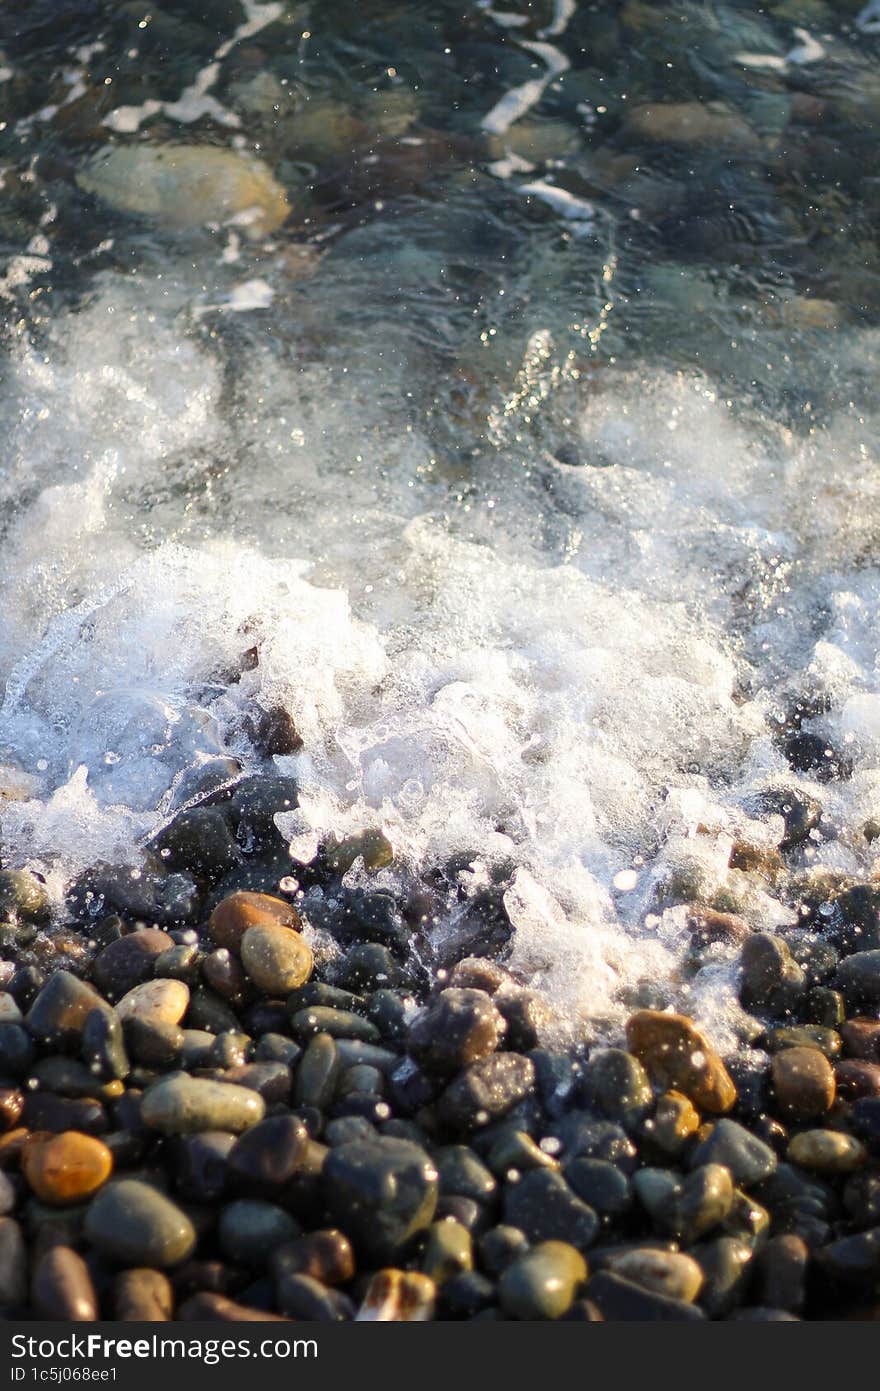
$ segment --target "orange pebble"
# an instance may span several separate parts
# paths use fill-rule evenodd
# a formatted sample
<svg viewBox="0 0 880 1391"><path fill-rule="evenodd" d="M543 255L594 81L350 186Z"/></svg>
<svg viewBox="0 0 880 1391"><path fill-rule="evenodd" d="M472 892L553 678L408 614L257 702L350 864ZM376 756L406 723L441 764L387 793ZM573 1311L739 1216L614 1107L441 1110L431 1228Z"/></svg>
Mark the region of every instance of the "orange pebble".
<svg viewBox="0 0 880 1391"><path fill-rule="evenodd" d="M75 1131L67 1131L59 1134L40 1132L32 1134L24 1144L21 1163L26 1179L37 1197L48 1204L61 1205L82 1200L89 1197L106 1182L113 1168L112 1154L103 1142L91 1136Z"/></svg>

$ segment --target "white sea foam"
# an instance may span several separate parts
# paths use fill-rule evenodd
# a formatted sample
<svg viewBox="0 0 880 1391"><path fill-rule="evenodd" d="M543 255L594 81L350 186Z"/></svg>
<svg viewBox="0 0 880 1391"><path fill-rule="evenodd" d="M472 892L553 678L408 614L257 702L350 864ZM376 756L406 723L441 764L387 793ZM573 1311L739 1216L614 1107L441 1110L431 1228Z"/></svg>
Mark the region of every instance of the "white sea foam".
<svg viewBox="0 0 880 1391"><path fill-rule="evenodd" d="M620 1020L619 988L664 981L726 1041L737 1027L730 968L721 963L689 984L679 975L688 937L681 898L728 899L756 925L791 917L755 879L727 868L734 839L770 846L781 827L755 818L750 799L761 787L795 781L766 723L793 682L827 690L835 706L822 730L852 753L857 767L851 782L817 788L838 837L810 857L849 872L868 867L859 827L880 798L877 572L868 562L880 521L871 421L850 412L800 437L738 411L704 380L647 369L564 386L572 438L587 467L534 457L527 471L514 453L479 477L465 527L437 482L425 482L430 444L404 423L394 389L361 391L355 372L341 398L336 375L314 368L292 373L267 342L249 349L235 389L246 410L228 406L220 351L198 324L200 289L165 275L160 286L105 275L86 306L59 318L46 341L13 345L3 404L7 441L0 504L19 504L0 557L5 604L0 649L2 762L18 768L0 805L5 856L52 871L54 886L98 858L136 862L138 843L161 823L182 775L226 747L250 760L237 712L252 702L287 705L304 739L303 753L281 763L301 780L301 807L278 819L302 859L324 836L382 824L396 848L396 875L471 855L465 887L483 884L494 865L512 865L504 902L515 931L512 964L548 992L566 1019ZM848 353L867 380L877 368L878 341L865 332L851 337ZM261 664L230 686L223 675L257 641Z"/></svg>

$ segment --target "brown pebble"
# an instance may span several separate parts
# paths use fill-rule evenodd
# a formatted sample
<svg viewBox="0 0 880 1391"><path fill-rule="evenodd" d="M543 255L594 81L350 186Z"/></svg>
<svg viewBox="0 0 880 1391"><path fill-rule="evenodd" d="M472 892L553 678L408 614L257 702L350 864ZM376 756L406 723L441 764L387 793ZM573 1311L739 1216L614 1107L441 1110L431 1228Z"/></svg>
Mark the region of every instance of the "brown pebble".
<svg viewBox="0 0 880 1391"><path fill-rule="evenodd" d="M780 1112L785 1119L798 1121L816 1118L825 1114L833 1104L835 1097L835 1073L826 1057L817 1048L794 1046L783 1050L773 1056L771 1064L771 1076Z"/></svg>
<svg viewBox="0 0 880 1391"><path fill-rule="evenodd" d="M867 1152L863 1144L852 1136L843 1132L826 1129L814 1129L797 1133L790 1142L786 1153L789 1162L814 1172L831 1175L852 1173L863 1166L867 1158Z"/></svg>
<svg viewBox="0 0 880 1391"><path fill-rule="evenodd" d="M59 1244L52 1247L41 1256L34 1270L31 1294L36 1311L43 1318L64 1321L95 1321L98 1317L98 1301L89 1271L83 1259L71 1247Z"/></svg>
<svg viewBox="0 0 880 1391"><path fill-rule="evenodd" d="M480 989L491 996L505 983L508 978L505 972L494 962L486 958L478 957L467 957L455 964L449 975L448 984L455 988Z"/></svg>
<svg viewBox="0 0 880 1391"><path fill-rule="evenodd" d="M851 1058L880 1063L880 1020L856 1017L844 1022L840 1027L840 1033L846 1053Z"/></svg>
<svg viewBox="0 0 880 1391"><path fill-rule="evenodd" d="M308 1233L281 1247L273 1256L273 1264L278 1274L287 1273L307 1275L330 1287L347 1283L353 1277L355 1270L354 1254L348 1238L340 1231L333 1229L324 1229Z"/></svg>
<svg viewBox="0 0 880 1391"><path fill-rule="evenodd" d="M60 1134L37 1132L30 1135L23 1148L21 1165L30 1187L39 1199L51 1205L62 1205L84 1200L96 1192L108 1179L113 1167L112 1153L103 1142L92 1136L73 1131L67 1131Z"/></svg>
<svg viewBox="0 0 880 1391"><path fill-rule="evenodd" d="M717 943L736 944L742 942L749 933L749 926L743 918L736 914L696 907L688 914L687 925L695 945L703 947Z"/></svg>
<svg viewBox="0 0 880 1391"><path fill-rule="evenodd" d="M639 1058L654 1081L665 1088L680 1091L700 1108L713 1114L723 1114L731 1109L737 1098L736 1088L720 1057L705 1035L688 1016L651 1010L641 1010L631 1016L627 1023L626 1034L629 1050Z"/></svg>
<svg viewBox="0 0 880 1391"><path fill-rule="evenodd" d="M837 1086L840 1096L846 1100L852 1101L867 1097L880 1097L880 1063L856 1059L849 1059L838 1062L835 1067L835 1074Z"/></svg>
<svg viewBox="0 0 880 1391"><path fill-rule="evenodd" d="M658 1098L654 1114L643 1123L643 1137L664 1154L678 1155L690 1137L696 1134L700 1127L699 1115L689 1098L678 1092L671 1090L664 1093Z"/></svg>
<svg viewBox="0 0 880 1391"><path fill-rule="evenodd" d="M224 898L214 910L209 921L209 930L212 939L217 945L238 952L243 934L250 928L257 926L280 926L297 931L301 930L301 920L295 908L283 900L268 895L238 890Z"/></svg>
<svg viewBox="0 0 880 1391"><path fill-rule="evenodd" d="M0 1130L7 1131L15 1127L20 1119L24 1105L24 1095L20 1090L13 1088L1 1088L0 1093Z"/></svg>
<svg viewBox="0 0 880 1391"><path fill-rule="evenodd" d="M119 1273L113 1282L113 1303L116 1320L149 1322L168 1321L173 1318L174 1294L172 1286L166 1275L157 1270L149 1268L133 1268Z"/></svg>
<svg viewBox="0 0 880 1391"><path fill-rule="evenodd" d="M178 1321L209 1321L214 1320L224 1322L244 1321L265 1322L291 1322L282 1316L240 1304L219 1294L204 1292L196 1294L182 1304L178 1311Z"/></svg>
<svg viewBox="0 0 880 1391"><path fill-rule="evenodd" d="M356 1317L357 1321L398 1322L419 1322L431 1320L434 1311L436 1292L434 1281L424 1274L389 1267L374 1274L365 1292L362 1303Z"/></svg>

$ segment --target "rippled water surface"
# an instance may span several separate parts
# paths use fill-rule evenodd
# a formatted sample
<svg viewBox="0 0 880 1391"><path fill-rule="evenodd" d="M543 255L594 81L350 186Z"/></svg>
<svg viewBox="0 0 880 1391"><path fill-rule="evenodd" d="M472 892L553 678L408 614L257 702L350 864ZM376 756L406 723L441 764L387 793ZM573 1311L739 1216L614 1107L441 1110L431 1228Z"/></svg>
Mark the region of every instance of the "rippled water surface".
<svg viewBox="0 0 880 1391"><path fill-rule="evenodd" d="M755 927L795 923L875 864L871 820L880 815L877 432L880 7L807 0L752 4L510 0L510 10L484 4L227 0L8 0L0 14L0 489L2 845L4 861L44 875L64 922L69 883L100 862L138 875L144 843L178 810L242 769L274 771L256 730L260 711L287 710L303 743L274 762L299 780L300 804L278 820L291 845L284 892L330 838L381 827L395 853L381 870L356 859L345 880L425 904L426 939L441 960L465 948L490 903L514 970L546 990L565 1028L606 1027L633 1001L681 1000L728 1042L740 1026L729 947L693 954L689 924L699 908L736 912ZM795 804L809 823L793 845L782 818ZM324 889L300 889L318 923Z"/></svg>

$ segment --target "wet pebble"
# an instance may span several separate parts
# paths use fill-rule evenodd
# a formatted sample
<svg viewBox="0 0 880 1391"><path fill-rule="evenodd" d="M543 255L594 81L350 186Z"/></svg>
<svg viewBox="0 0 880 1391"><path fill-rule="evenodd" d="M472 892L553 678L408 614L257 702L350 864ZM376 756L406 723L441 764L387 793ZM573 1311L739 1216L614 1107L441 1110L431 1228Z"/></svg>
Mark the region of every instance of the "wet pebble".
<svg viewBox="0 0 880 1391"><path fill-rule="evenodd" d="M880 1007L880 950L867 951L857 952L843 960L838 969L836 982L850 1008Z"/></svg>
<svg viewBox="0 0 880 1391"><path fill-rule="evenodd" d="M407 1033L407 1050L425 1070L450 1075L494 1052L506 1030L505 1021L490 997L485 992L473 989L452 988L440 992L412 1022Z"/></svg>
<svg viewBox="0 0 880 1391"><path fill-rule="evenodd" d="M50 1131L57 1134L67 1131L80 1131L90 1135L104 1134L109 1128L106 1110L98 1100L69 1098L38 1090L26 1092L21 1118L22 1124L32 1131Z"/></svg>
<svg viewBox="0 0 880 1391"><path fill-rule="evenodd" d="M673 1299L644 1287L611 1271L599 1271L590 1281L587 1287L588 1297L598 1308L606 1321L669 1322L700 1321L705 1318L704 1312L691 1302Z"/></svg>
<svg viewBox="0 0 880 1391"><path fill-rule="evenodd" d="M814 1129L801 1132L793 1137L788 1147L787 1156L791 1162L803 1168L822 1174L845 1174L853 1172L865 1163L867 1156L865 1146L854 1137L843 1132L826 1129Z"/></svg>
<svg viewBox="0 0 880 1391"><path fill-rule="evenodd" d="M454 1219L446 1218L435 1222L428 1228L421 1260L421 1268L438 1289L455 1275L471 1270L473 1266L472 1238L469 1229Z"/></svg>
<svg viewBox="0 0 880 1391"><path fill-rule="evenodd" d="M276 1286L277 1305L281 1312L296 1321L323 1322L339 1322L353 1319L355 1310L352 1301L340 1291L329 1289L313 1277L303 1274L286 1273L278 1279Z"/></svg>
<svg viewBox="0 0 880 1391"><path fill-rule="evenodd" d="M761 1305L800 1313L805 1301L809 1250L803 1239L793 1234L782 1234L770 1238L757 1254L755 1262L756 1294Z"/></svg>
<svg viewBox="0 0 880 1391"><path fill-rule="evenodd" d="M144 1093L142 1107L144 1124L167 1135L177 1135L209 1130L241 1132L260 1121L265 1113L265 1103L258 1093L245 1087L177 1074L154 1084Z"/></svg>
<svg viewBox="0 0 880 1391"><path fill-rule="evenodd" d="M697 1300L710 1318L721 1318L741 1303L750 1278L753 1253L749 1244L735 1237L721 1236L693 1246L690 1253L700 1266L703 1276L703 1283Z"/></svg>
<svg viewBox="0 0 880 1391"><path fill-rule="evenodd" d="M105 1186L90 1203L85 1220L85 1233L94 1246L109 1260L126 1265L143 1265L164 1269L179 1263L192 1254L196 1243L196 1233L191 1221L179 1207L163 1194L148 1184L135 1179L121 1179Z"/></svg>
<svg viewBox="0 0 880 1391"><path fill-rule="evenodd" d="M748 1186L769 1177L777 1167L777 1156L769 1146L737 1122L724 1118L714 1123L710 1134L689 1154L688 1165L692 1170L704 1165L723 1165L729 1170L735 1183Z"/></svg>
<svg viewBox="0 0 880 1391"><path fill-rule="evenodd" d="M660 1251L648 1248L635 1248L609 1260L606 1268L648 1290L672 1299L692 1303L697 1299L704 1281L703 1271L697 1261L684 1253Z"/></svg>
<svg viewBox="0 0 880 1391"><path fill-rule="evenodd" d="M839 1061L834 1068L834 1076L837 1092L843 1100L850 1101L871 1097L880 1098L880 1064L856 1059Z"/></svg>
<svg viewBox="0 0 880 1391"><path fill-rule="evenodd" d="M130 1065L125 1046L121 1022L114 1011L97 1007L87 1014L83 1025L80 1049L83 1060L96 1077L106 1080L123 1079L128 1076Z"/></svg>
<svg viewBox="0 0 880 1391"><path fill-rule="evenodd" d="M430 1278L419 1272L412 1272L392 1268L379 1271L372 1277L356 1316L358 1321L418 1322L430 1320L434 1314L436 1299L436 1289Z"/></svg>
<svg viewBox="0 0 880 1391"><path fill-rule="evenodd" d="M866 1231L841 1238L821 1248L817 1253L818 1264L835 1280L862 1288L880 1278L880 1225Z"/></svg>
<svg viewBox="0 0 880 1391"><path fill-rule="evenodd" d="M761 932L748 937L741 951L742 980L740 990L740 998L746 1009L763 1009L775 1014L783 1014L793 1009L806 989L806 975L795 960L786 942L780 937Z"/></svg>
<svg viewBox="0 0 880 1391"><path fill-rule="evenodd" d="M290 1114L269 1117L257 1123L238 1138L229 1153L227 1161L228 1180L245 1193L257 1195L272 1194L281 1191L296 1173L304 1157L308 1143L308 1133L301 1120Z"/></svg>
<svg viewBox="0 0 880 1391"><path fill-rule="evenodd" d="M325 1033L338 1040L357 1040L378 1044L381 1037L377 1028L369 1019L350 1011L321 1005L313 1005L292 1014L291 1029L297 1039L307 1039L320 1033Z"/></svg>
<svg viewBox="0 0 880 1391"><path fill-rule="evenodd" d="M479 1237L478 1250L480 1265L492 1276L498 1276L511 1264L521 1258L529 1248L529 1243L525 1234L519 1229L506 1224L500 1224Z"/></svg>
<svg viewBox="0 0 880 1391"><path fill-rule="evenodd" d="M40 990L29 1009L25 1021L29 1033L44 1047L67 1047L79 1044L87 1017L95 1008L107 1010L106 1003L91 986L65 970L57 970Z"/></svg>
<svg viewBox="0 0 880 1391"><path fill-rule="evenodd" d="M58 1135L34 1134L27 1139L22 1152L22 1170L31 1189L42 1202L63 1205L82 1201L92 1196L108 1179L113 1167L112 1155L107 1146L95 1137L69 1130Z"/></svg>
<svg viewBox="0 0 880 1391"><path fill-rule="evenodd" d="M504 1221L509 1225L519 1228L531 1242L550 1240L568 1241L580 1250L586 1250L595 1239L599 1226L599 1219L594 1209L580 1199L560 1174L546 1170L533 1170L505 1187L503 1202Z"/></svg>
<svg viewBox="0 0 880 1391"><path fill-rule="evenodd" d="M329 1033L319 1033L309 1041L298 1064L293 1086L293 1097L296 1104L323 1109L332 1100L340 1070L339 1053L336 1042Z"/></svg>
<svg viewBox="0 0 880 1391"><path fill-rule="evenodd" d="M23 1232L18 1222L11 1217L0 1215L0 1309L14 1308L24 1304L27 1296L28 1284L28 1254Z"/></svg>
<svg viewBox="0 0 880 1391"><path fill-rule="evenodd" d="M214 884L235 866L239 858L237 845L223 811L214 807L197 807L179 813L152 843L151 847L161 858L168 870L189 872L198 879Z"/></svg>
<svg viewBox="0 0 880 1391"><path fill-rule="evenodd" d="M99 1316L97 1295L86 1263L76 1251L65 1245L59 1244L53 1246L40 1257L35 1265L32 1278L31 1295L34 1307L39 1317L49 1320L81 1322L95 1321Z"/></svg>
<svg viewBox="0 0 880 1391"><path fill-rule="evenodd" d="M346 1285L355 1274L354 1252L346 1235L337 1229L320 1229L304 1234L273 1252L272 1266L276 1275L287 1273L307 1275L327 1286Z"/></svg>
<svg viewBox="0 0 880 1391"><path fill-rule="evenodd" d="M242 1198L225 1205L220 1212L218 1227L218 1240L224 1255L231 1261L250 1266L265 1267L272 1251L300 1234L299 1223L280 1206L261 1199Z"/></svg>
<svg viewBox="0 0 880 1391"><path fill-rule="evenodd" d="M847 1057L873 1062L880 1062L880 1020L871 1018L855 1017L841 1024L840 1034Z"/></svg>
<svg viewBox="0 0 880 1391"><path fill-rule="evenodd" d="M724 1165L708 1164L695 1169L683 1180L670 1171L648 1168L638 1171L633 1180L633 1188L658 1230L689 1244L719 1225L729 1214L734 1202L734 1184L730 1172Z"/></svg>
<svg viewBox="0 0 880 1391"><path fill-rule="evenodd" d="M19 1078L27 1072L34 1060L35 1052L33 1040L25 1028L17 1023L0 1023L0 1075L6 1078Z"/></svg>
<svg viewBox="0 0 880 1391"><path fill-rule="evenodd" d="M409 1141L378 1137L367 1141L344 1144L330 1151L323 1168L322 1189L330 1217L368 1259L378 1262L392 1261L405 1251L413 1237L430 1225L436 1207L438 1190L437 1173L427 1153Z"/></svg>
<svg viewBox="0 0 880 1391"><path fill-rule="evenodd" d="M281 925L256 925L247 929L242 937L240 947L242 964L249 979L269 995L275 997L286 995L302 986L311 975L314 963L311 951L299 933Z"/></svg>
<svg viewBox="0 0 880 1391"><path fill-rule="evenodd" d="M190 993L188 986L180 980L155 978L144 982L125 993L115 1006L117 1015L124 1025L127 1020L137 1019L149 1024L178 1026L183 1018L189 1005Z"/></svg>
<svg viewBox="0 0 880 1391"><path fill-rule="evenodd" d="M704 1034L687 1016L644 1009L631 1016L626 1029L629 1048L643 1063L653 1079L665 1088L680 1091L702 1110L717 1114L730 1110L736 1099L736 1089L721 1059Z"/></svg>
<svg viewBox="0 0 880 1391"><path fill-rule="evenodd" d="M119 1000L128 992L152 977L156 959L174 945L168 934L152 927L129 933L106 946L94 959L91 969L95 985L111 1001Z"/></svg>
<svg viewBox="0 0 880 1391"><path fill-rule="evenodd" d="M534 1066L529 1058L513 1053L495 1053L465 1068L445 1090L438 1105L438 1113L444 1124L455 1130L466 1131L479 1128L506 1114L531 1091L534 1084Z"/></svg>
<svg viewBox="0 0 880 1391"><path fill-rule="evenodd" d="M587 1265L581 1252L572 1245L562 1240L552 1240L541 1243L508 1265L501 1275L498 1285L498 1296L501 1307L510 1318L521 1320L553 1320L561 1317L570 1307L576 1294L587 1278Z"/></svg>
<svg viewBox="0 0 880 1391"><path fill-rule="evenodd" d="M610 1119L618 1121L628 1129L637 1127L654 1106L654 1096L646 1071L638 1059L624 1050L610 1048L594 1053L590 1058L582 1085L585 1098Z"/></svg>
<svg viewBox="0 0 880 1391"><path fill-rule="evenodd" d="M215 1202L225 1193L227 1185L227 1161L237 1137L230 1132L206 1130L199 1133L177 1137L172 1140L168 1151L173 1163L175 1190L186 1200L209 1204Z"/></svg>
<svg viewBox="0 0 880 1391"><path fill-rule="evenodd" d="M174 1314L174 1291L168 1277L158 1270L143 1267L122 1271L114 1279L112 1293L114 1317L119 1321L151 1322L170 1321Z"/></svg>
<svg viewBox="0 0 880 1391"><path fill-rule="evenodd" d="M564 1176L575 1193L603 1219L611 1221L627 1212L632 1205L632 1191L629 1179L619 1168L605 1160L597 1160L584 1157L576 1157L567 1163L564 1170Z"/></svg>
<svg viewBox="0 0 880 1391"><path fill-rule="evenodd" d="M237 215L247 214L243 221L248 236L262 236L278 228L291 212L283 188L275 180L267 165L249 154L222 147L177 144L167 145L109 145L102 148L82 167L76 177L80 187L117 210L148 217L162 227L177 230L224 222Z"/></svg>
<svg viewBox="0 0 880 1391"><path fill-rule="evenodd" d="M697 1133L700 1125L700 1117L689 1098L675 1091L666 1091L658 1098L653 1115L646 1120L641 1131L642 1138L663 1154L673 1158L680 1154L688 1141Z"/></svg>
<svg viewBox="0 0 880 1391"><path fill-rule="evenodd" d="M184 1046L184 1032L178 1025L136 1017L126 1019L124 1030L124 1039L129 1052L136 1063L147 1068L153 1068L163 1071L180 1064Z"/></svg>

